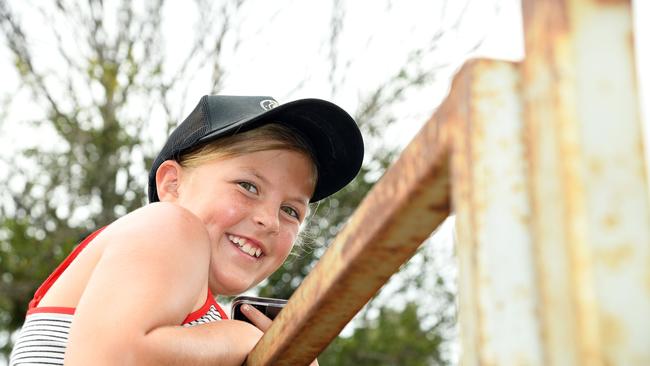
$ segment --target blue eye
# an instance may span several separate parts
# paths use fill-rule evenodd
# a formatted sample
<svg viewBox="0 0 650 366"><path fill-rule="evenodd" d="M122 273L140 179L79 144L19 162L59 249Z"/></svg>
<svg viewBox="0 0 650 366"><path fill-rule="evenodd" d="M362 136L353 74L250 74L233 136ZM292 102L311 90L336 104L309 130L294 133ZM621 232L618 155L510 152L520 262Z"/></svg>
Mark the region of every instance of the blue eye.
<svg viewBox="0 0 650 366"><path fill-rule="evenodd" d="M258 192L258 190L256 186L249 182L244 181L240 182L237 182L237 184L246 190L252 193L257 194Z"/></svg>
<svg viewBox="0 0 650 366"><path fill-rule="evenodd" d="M282 206L282 211L283 211L289 215L299 220L300 219L299 215L297 211L291 207L287 206Z"/></svg>

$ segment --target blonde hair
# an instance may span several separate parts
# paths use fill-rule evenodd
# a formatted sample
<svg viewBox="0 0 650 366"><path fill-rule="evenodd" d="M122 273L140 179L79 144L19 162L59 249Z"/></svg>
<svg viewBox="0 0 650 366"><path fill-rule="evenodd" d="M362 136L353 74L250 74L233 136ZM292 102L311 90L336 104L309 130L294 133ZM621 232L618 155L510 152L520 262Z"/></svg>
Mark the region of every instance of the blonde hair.
<svg viewBox="0 0 650 366"><path fill-rule="evenodd" d="M309 144L302 137L287 126L277 123L268 123L268 124L243 132L217 139L181 155L178 159L178 163L185 168L194 168L207 162L223 158L233 157L255 152L274 150L289 150L305 154L311 161L314 174L314 182L316 182L318 173L315 156Z"/></svg>

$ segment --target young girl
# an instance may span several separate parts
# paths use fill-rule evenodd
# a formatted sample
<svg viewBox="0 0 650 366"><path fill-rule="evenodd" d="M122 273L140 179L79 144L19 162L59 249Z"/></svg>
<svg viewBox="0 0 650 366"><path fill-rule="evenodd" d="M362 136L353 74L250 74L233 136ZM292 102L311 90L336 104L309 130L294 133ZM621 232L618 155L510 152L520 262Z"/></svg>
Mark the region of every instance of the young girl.
<svg viewBox="0 0 650 366"><path fill-rule="evenodd" d="M229 319L213 297L220 295L235 295L252 288L281 266L292 248L300 227L308 212L308 205L337 191L354 178L360 167L363 155L363 143L358 128L350 116L337 106L321 100L305 99L278 106L276 101L268 97L204 96L195 109L172 134L153 164L149 178L150 204L121 218L87 237L40 287L31 302L26 320L11 355L10 365L32 364L67 365L241 365L272 321L252 307L242 309L255 325Z"/></svg>

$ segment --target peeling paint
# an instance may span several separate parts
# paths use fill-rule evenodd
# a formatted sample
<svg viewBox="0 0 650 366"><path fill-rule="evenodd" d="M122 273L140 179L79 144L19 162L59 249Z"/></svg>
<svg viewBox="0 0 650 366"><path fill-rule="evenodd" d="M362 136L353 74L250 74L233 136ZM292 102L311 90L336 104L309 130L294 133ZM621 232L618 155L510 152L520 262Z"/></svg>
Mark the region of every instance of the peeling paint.
<svg viewBox="0 0 650 366"><path fill-rule="evenodd" d="M621 323L617 314L601 313L600 321L601 327L601 331L603 335L603 341L611 347L614 347L621 344L625 342L626 335L625 330L625 326Z"/></svg>
<svg viewBox="0 0 650 366"><path fill-rule="evenodd" d="M596 255L596 259L611 269L619 269L627 264L628 264L629 260L633 258L635 251L633 245L625 244L621 244L607 249L599 249Z"/></svg>
<svg viewBox="0 0 650 366"><path fill-rule="evenodd" d="M602 221L602 224L605 229L614 230L612 229L617 229L620 223L620 219L616 214L610 213L605 216Z"/></svg>

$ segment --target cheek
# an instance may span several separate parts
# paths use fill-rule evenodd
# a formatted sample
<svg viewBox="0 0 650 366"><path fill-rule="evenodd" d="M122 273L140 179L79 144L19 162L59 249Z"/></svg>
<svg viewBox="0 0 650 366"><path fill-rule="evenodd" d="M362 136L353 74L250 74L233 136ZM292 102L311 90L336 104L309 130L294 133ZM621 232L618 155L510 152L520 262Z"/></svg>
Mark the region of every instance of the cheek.
<svg viewBox="0 0 650 366"><path fill-rule="evenodd" d="M218 211L216 219L220 220L225 226L229 226L241 220L244 215L245 210L241 207L233 206L224 207Z"/></svg>
<svg viewBox="0 0 650 366"><path fill-rule="evenodd" d="M208 222L214 224L224 229L241 221L246 215L248 208L244 200L219 200L217 205L209 210L210 213L206 216Z"/></svg>
<svg viewBox="0 0 650 366"><path fill-rule="evenodd" d="M297 232L291 231L290 232L286 232L283 236L281 241L280 242L280 250L282 254L282 262L286 259L293 248L295 241L297 237Z"/></svg>

